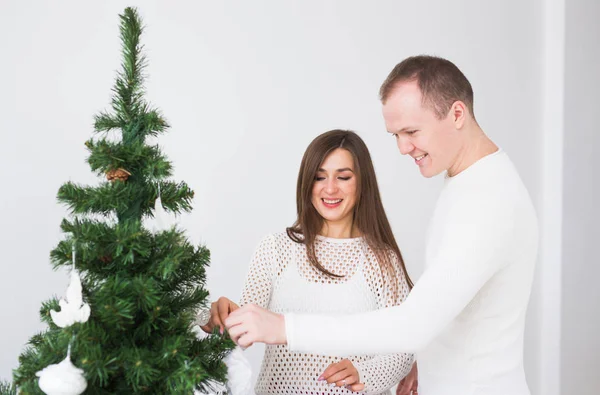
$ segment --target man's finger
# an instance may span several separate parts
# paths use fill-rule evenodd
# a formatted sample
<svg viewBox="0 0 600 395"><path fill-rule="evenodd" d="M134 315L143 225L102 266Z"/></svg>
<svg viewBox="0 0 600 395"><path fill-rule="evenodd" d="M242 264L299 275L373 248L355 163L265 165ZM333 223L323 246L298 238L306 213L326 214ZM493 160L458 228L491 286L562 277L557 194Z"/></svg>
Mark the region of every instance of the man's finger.
<svg viewBox="0 0 600 395"><path fill-rule="evenodd" d="M230 329L235 326L243 323L245 316L244 312L245 314L244 308L242 308L237 310L232 313L226 318L224 322L225 326L228 330L232 330Z"/></svg>
<svg viewBox="0 0 600 395"><path fill-rule="evenodd" d="M243 333L239 338L237 342L238 345L243 349L245 349L253 345L253 341L251 339L250 335L247 333Z"/></svg>
<svg viewBox="0 0 600 395"><path fill-rule="evenodd" d="M244 323L248 323L248 321L251 321L252 316L255 311L257 307L251 304L248 304L231 312L224 322L225 326L228 330L232 327Z"/></svg>
<svg viewBox="0 0 600 395"><path fill-rule="evenodd" d="M244 334L248 331L247 330L243 324L239 323L235 325L227 325L228 327L229 336L230 336L232 340L236 343L238 343L238 339Z"/></svg>

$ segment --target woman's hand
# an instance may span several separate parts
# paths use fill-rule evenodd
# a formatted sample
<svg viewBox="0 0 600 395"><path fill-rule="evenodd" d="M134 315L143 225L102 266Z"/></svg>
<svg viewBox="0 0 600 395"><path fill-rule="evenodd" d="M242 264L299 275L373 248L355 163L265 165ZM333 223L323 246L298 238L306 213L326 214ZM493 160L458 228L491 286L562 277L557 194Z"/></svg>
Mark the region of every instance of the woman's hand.
<svg viewBox="0 0 600 395"><path fill-rule="evenodd" d="M417 364L416 361L413 365L411 370L404 379L401 380L398 386L396 391L396 395L418 395L418 373Z"/></svg>
<svg viewBox="0 0 600 395"><path fill-rule="evenodd" d="M239 306L227 298L225 297L221 297L216 301L211 304L211 317L209 323L201 327L202 330L207 333L211 333L215 327L220 327L220 333L223 334L225 326L224 322L229 315L235 310L239 309Z"/></svg>
<svg viewBox="0 0 600 395"><path fill-rule="evenodd" d="M249 304L232 312L225 321L226 326L230 336L239 346L246 348L257 342L269 344L287 344L284 316L269 311L253 304Z"/></svg>
<svg viewBox="0 0 600 395"><path fill-rule="evenodd" d="M334 383L339 387L345 387L352 391L362 391L365 387L363 383L360 383L360 379L358 371L354 366L351 361L347 359L343 359L342 361L330 365L317 380L326 380L329 384Z"/></svg>

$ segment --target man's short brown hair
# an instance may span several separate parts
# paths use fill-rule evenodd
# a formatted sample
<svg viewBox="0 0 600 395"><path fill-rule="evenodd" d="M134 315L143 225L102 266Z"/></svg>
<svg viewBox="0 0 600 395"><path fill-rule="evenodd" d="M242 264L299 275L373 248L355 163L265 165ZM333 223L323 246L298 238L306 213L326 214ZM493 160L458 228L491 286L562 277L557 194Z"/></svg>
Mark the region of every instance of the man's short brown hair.
<svg viewBox="0 0 600 395"><path fill-rule="evenodd" d="M445 59L432 56L420 55L407 58L395 66L380 88L380 99L384 104L395 87L399 82L417 81L419 87L423 96L423 104L430 107L439 119L445 118L454 102L461 101L465 104L474 119L473 102L473 91L470 83L462 72L451 62Z"/></svg>

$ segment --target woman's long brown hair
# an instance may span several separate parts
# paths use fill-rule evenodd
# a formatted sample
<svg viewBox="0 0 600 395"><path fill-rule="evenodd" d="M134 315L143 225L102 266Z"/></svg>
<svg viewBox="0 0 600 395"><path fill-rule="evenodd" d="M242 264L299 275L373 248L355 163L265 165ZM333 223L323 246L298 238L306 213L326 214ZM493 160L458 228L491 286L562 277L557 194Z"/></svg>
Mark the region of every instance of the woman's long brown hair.
<svg viewBox="0 0 600 395"><path fill-rule="evenodd" d="M353 212L353 228L357 229L376 256L382 274L387 272L391 279L394 289L393 293L397 296L398 282L393 259L395 255L411 289L413 284L408 274L400 251L393 234L382 203L372 160L369 152L363 140L355 132L344 130L332 130L320 135L311 142L304 154L300 168L297 183L297 219L293 225L286 229L288 236L294 241L305 245L310 263L321 272L331 277L343 277L325 269L317 260L315 250L315 238L323 228L324 219L312 204L312 190L318 170L329 154L339 148L345 149L352 155L354 162L354 172L357 179L357 193L355 206Z"/></svg>

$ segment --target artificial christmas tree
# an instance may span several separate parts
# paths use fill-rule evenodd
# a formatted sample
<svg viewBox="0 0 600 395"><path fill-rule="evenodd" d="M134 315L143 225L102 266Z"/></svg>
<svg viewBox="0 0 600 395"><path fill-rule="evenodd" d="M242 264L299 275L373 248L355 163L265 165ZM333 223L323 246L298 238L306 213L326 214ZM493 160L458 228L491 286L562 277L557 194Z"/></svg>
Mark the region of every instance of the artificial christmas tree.
<svg viewBox="0 0 600 395"><path fill-rule="evenodd" d="M85 142L89 151L88 164L102 178L97 186L83 186L68 182L59 189L58 200L71 208L72 218L63 220L61 227L67 236L50 254L55 268L73 264L72 278L65 300L54 299L44 303L41 309L42 320L49 325L49 329L32 337L27 348L20 357L20 366L14 371L13 384L20 394L41 394L40 383L45 374L46 387L66 385L61 375L81 373L87 384L72 390L93 394L190 394L197 390L209 393L211 383L225 382L227 369L222 360L234 346L232 341L217 334L199 340L192 328L197 311L206 305L208 293L205 288L205 268L209 262L209 250L192 245L178 227L148 226L146 221L154 219L155 202L162 216L191 211L192 190L184 183L171 182L172 166L156 145L150 145L148 139L164 133L169 127L158 111L151 108L144 99L143 72L145 65L140 37L143 30L136 9L127 8L121 16L122 67L113 89L112 112L99 114L95 120L96 137ZM0 386L2 393L14 393L16 389L6 384Z"/></svg>

